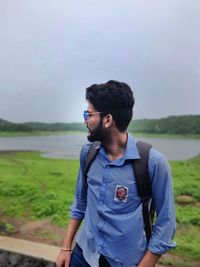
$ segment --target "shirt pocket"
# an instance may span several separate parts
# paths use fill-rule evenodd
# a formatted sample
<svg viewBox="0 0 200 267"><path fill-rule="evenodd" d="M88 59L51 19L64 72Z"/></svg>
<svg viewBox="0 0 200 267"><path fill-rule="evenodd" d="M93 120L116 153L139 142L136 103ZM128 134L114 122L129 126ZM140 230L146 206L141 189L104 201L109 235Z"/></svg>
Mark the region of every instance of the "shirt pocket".
<svg viewBox="0 0 200 267"><path fill-rule="evenodd" d="M124 183L119 183L113 184L109 191L108 202L109 207L112 212L115 213L121 214L133 212L137 209L141 202L141 200L139 196L138 195L136 184L133 180L131 183L127 183L123 184Z"/></svg>

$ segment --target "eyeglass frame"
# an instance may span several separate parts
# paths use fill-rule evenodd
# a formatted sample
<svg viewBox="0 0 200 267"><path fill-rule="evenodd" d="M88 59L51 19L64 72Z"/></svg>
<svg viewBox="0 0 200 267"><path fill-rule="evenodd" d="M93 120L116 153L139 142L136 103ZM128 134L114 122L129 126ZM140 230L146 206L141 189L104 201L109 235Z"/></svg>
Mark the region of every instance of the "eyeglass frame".
<svg viewBox="0 0 200 267"><path fill-rule="evenodd" d="M99 113L105 113L103 112L96 111L92 112L87 111L89 110L84 110L83 113L83 117L86 122L89 118L90 116L91 115L97 113L101 114Z"/></svg>

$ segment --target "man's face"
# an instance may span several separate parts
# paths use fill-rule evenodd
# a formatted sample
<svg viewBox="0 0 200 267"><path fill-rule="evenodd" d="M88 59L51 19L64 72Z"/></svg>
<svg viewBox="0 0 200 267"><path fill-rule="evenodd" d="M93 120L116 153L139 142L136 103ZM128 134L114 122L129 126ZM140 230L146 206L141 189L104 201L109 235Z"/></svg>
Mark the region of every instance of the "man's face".
<svg viewBox="0 0 200 267"><path fill-rule="evenodd" d="M106 130L103 126L103 120L100 116L100 114L99 112L95 110L94 106L90 103L89 102L87 110L89 114L89 115L88 119L84 122L86 125L88 129L88 135L87 137L90 142L99 141L101 142L105 140L106 136Z"/></svg>

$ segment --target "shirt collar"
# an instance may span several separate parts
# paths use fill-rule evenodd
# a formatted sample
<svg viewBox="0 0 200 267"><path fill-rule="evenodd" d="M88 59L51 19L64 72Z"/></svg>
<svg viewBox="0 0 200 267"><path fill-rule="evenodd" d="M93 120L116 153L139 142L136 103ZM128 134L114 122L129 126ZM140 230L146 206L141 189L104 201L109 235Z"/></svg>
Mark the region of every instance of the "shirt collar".
<svg viewBox="0 0 200 267"><path fill-rule="evenodd" d="M125 160L141 159L137 149L136 142L132 135L131 136L128 132L127 137L127 142L124 155L123 157L113 162L122 164ZM107 163L111 163L106 152L105 151L105 150L101 145L100 149L100 153L99 153L101 158L105 158L103 159L106 160Z"/></svg>
<svg viewBox="0 0 200 267"><path fill-rule="evenodd" d="M124 155L124 159L126 160L127 159L140 159L140 156L137 148L135 138L134 140L133 136L128 133L128 136L127 143Z"/></svg>

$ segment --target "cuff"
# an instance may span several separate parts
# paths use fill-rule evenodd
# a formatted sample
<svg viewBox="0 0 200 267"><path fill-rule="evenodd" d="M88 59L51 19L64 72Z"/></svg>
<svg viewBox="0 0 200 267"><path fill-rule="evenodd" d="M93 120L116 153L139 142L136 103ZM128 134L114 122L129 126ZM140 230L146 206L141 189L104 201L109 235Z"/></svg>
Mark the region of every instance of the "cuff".
<svg viewBox="0 0 200 267"><path fill-rule="evenodd" d="M153 253L161 255L166 253L169 250L176 247L176 242L172 241L169 243L167 243L158 239L154 238L151 240L150 241L148 246L148 250L152 252Z"/></svg>

